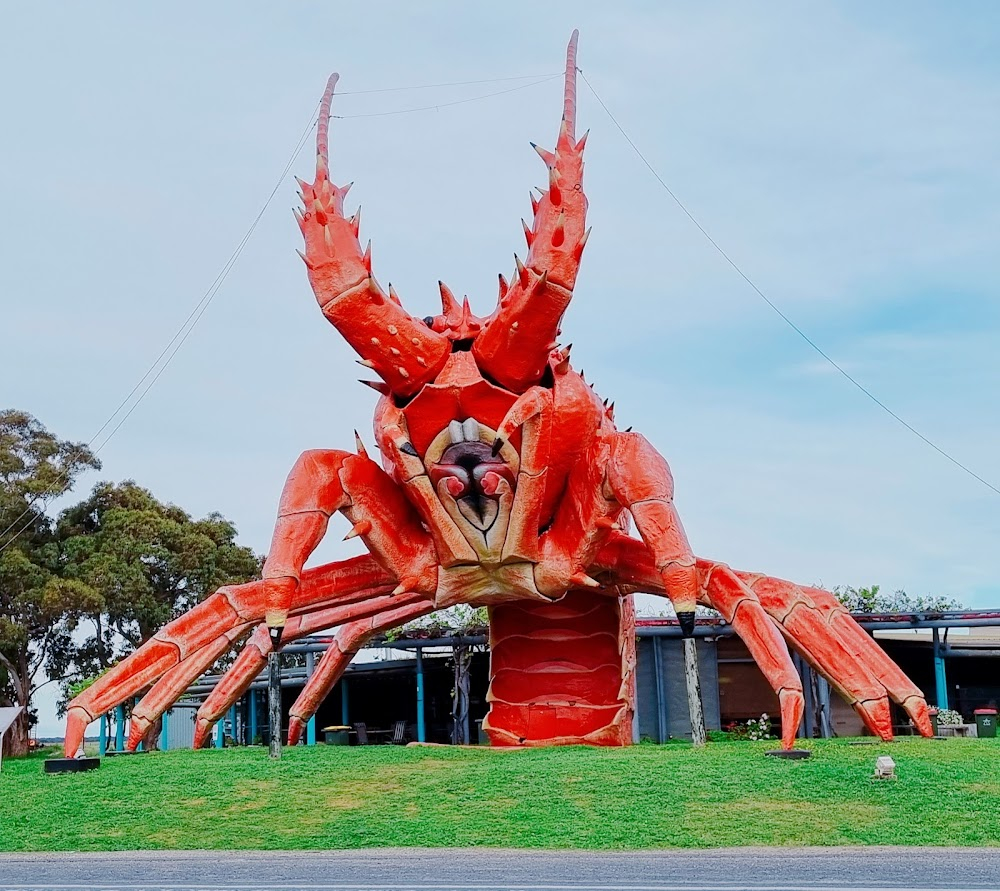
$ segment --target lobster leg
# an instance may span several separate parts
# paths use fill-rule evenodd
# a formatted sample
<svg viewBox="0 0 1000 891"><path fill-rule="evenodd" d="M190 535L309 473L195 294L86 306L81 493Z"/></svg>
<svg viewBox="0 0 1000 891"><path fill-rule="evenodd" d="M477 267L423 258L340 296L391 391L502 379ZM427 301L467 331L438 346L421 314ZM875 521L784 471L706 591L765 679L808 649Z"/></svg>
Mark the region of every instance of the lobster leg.
<svg viewBox="0 0 1000 891"><path fill-rule="evenodd" d="M333 688L359 649L375 635L432 612L437 608L425 601L391 609L372 617L346 624L341 627L290 710L289 719L288 745L296 745L303 729Z"/></svg>
<svg viewBox="0 0 1000 891"><path fill-rule="evenodd" d="M434 593L437 580L437 564L431 536L422 527L418 514L397 484L374 462L365 455L333 450L312 450L302 454L290 472L283 491L270 551L263 572L264 580L272 582L264 620L278 640L286 622L300 578L303 564L324 536L331 514L341 510L354 525L348 536L360 536L379 564L401 580L400 590Z"/></svg>
<svg viewBox="0 0 1000 891"><path fill-rule="evenodd" d="M699 588L695 560L673 501L673 479L666 461L643 436L637 433L621 433L614 437L607 473L607 483L614 496L632 515L641 536L653 558L667 595L673 604L685 636L692 636Z"/></svg>
<svg viewBox="0 0 1000 891"><path fill-rule="evenodd" d="M699 574L704 592L703 599L706 604L718 610L726 621L731 624L750 652L756 663L778 696L781 714L782 747L787 750L792 748L802 717L804 706L802 683L781 633L765 611L754 592L726 565L716 564Z"/></svg>
<svg viewBox="0 0 1000 891"><path fill-rule="evenodd" d="M848 648L855 656L886 688L890 696L910 716L921 735L928 737L933 735L927 704L922 692L885 653L854 619L846 608L827 591L810 587L803 589L814 601L819 609L824 612L831 627L836 627Z"/></svg>
<svg viewBox="0 0 1000 891"><path fill-rule="evenodd" d="M891 713L888 702L889 695L903 706L923 736L931 734L924 697L911 682L826 592L800 587L790 582L756 574L734 571L734 575L755 595L770 619L784 636L855 710L869 729L884 739L892 739ZM650 593L663 592L653 557L641 542L623 535L616 535L608 541L597 558L595 571L610 570L616 583ZM701 580L707 580L721 564L698 558L697 569ZM708 605L715 606L713 589L706 585ZM816 602L815 594L825 595Z"/></svg>
<svg viewBox="0 0 1000 891"><path fill-rule="evenodd" d="M237 628L262 620L271 584L265 580L221 588L201 603L167 625L135 652L111 669L70 703L67 715L64 748L66 757L75 757L87 727L97 717L137 694L187 658ZM302 576L303 585L295 594L293 606L306 607L313 602L327 600L349 603L358 598L365 599L372 587L395 582L368 554L360 557L307 570Z"/></svg>
<svg viewBox="0 0 1000 891"><path fill-rule="evenodd" d="M262 624L256 628L239 656L204 702L197 713L194 748L199 748L215 723L247 690L266 665L268 655L272 652L272 645L266 626ZM370 617L399 606L422 602L420 595L393 596L384 588L372 593L370 598L359 603L346 606L338 605L291 616L286 626L283 640L292 641L321 630Z"/></svg>
<svg viewBox="0 0 1000 891"><path fill-rule="evenodd" d="M804 588L783 580L744 574L746 583L757 593L764 607L806 659L842 693L872 732L886 740L893 739L889 696L902 706L923 736L932 736L925 698L916 687L863 631L840 604L830 595L817 589Z"/></svg>
<svg viewBox="0 0 1000 891"><path fill-rule="evenodd" d="M167 671L153 686L132 711L126 747L127 751L134 751L158 718L177 701L194 681L222 656L247 629L249 624L241 624L219 636L213 641L192 654Z"/></svg>

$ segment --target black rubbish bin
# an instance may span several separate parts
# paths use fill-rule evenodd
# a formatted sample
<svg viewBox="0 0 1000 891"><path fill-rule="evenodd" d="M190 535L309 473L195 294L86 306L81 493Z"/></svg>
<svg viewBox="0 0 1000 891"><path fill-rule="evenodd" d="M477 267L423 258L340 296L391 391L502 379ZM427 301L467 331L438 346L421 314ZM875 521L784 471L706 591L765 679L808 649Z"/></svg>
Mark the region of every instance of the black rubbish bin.
<svg viewBox="0 0 1000 891"><path fill-rule="evenodd" d="M974 715L977 728L977 735L981 738L995 738L997 735L997 717L998 713L997 709L991 708L982 708L974 710Z"/></svg>
<svg viewBox="0 0 1000 891"><path fill-rule="evenodd" d="M349 745L349 735L350 727L343 725L336 725L323 728L324 738L325 745L330 745L345 746Z"/></svg>

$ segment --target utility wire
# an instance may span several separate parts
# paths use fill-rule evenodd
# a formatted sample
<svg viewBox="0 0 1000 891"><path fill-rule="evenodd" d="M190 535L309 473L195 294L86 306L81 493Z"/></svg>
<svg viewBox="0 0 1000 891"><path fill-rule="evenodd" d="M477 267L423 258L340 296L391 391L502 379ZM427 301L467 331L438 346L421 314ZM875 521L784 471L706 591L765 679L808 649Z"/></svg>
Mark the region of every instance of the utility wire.
<svg viewBox="0 0 1000 891"><path fill-rule="evenodd" d="M831 357L770 299L716 241L657 172L625 130L595 89L581 69L577 69L590 90L609 118L644 165L685 215L732 268L774 312L814 350L846 379L852 385L897 422L954 465L1000 496L1000 489L982 477L943 449L900 416L862 384Z"/></svg>
<svg viewBox="0 0 1000 891"><path fill-rule="evenodd" d="M562 72L552 74L524 75L480 80L475 80L419 85L352 91L337 91L336 96L361 95L395 92L409 91L456 86L476 85L493 83L506 82L517 80L546 79L557 76L562 76Z"/></svg>
<svg viewBox="0 0 1000 891"><path fill-rule="evenodd" d="M212 283L181 325L140 379L86 444L88 448L92 446L138 392L138 396L94 450L95 456L101 452L142 401L161 376L207 310L239 258L262 218L293 166L317 120L313 116L299 139L273 188L246 232ZM513 92L547 82L562 75L558 73L551 75L529 75L482 80L358 91L352 95L501 82L536 78L530 83L482 95L435 105L389 112L341 116L333 116L339 118L370 117L412 113L469 103ZM8 539L0 547L0 554L10 547L36 519L30 515L38 502L43 501L60 489L70 469L65 467L44 491L34 496L24 510L0 534L0 539L4 538L27 516L27 521Z"/></svg>
<svg viewBox="0 0 1000 891"><path fill-rule="evenodd" d="M87 443L88 448L94 444L141 388L146 385L132 404L94 450L95 456L101 451L139 405L170 363L209 306L228 276L274 197L286 178L318 119L311 117L310 122L304 130L273 188L246 232L212 283L172 337L136 384ZM34 497L21 514L0 533L0 538L4 538L25 517L31 514L35 505L60 489L69 471L67 466L45 490ZM33 515L15 534L0 547L0 555L35 521Z"/></svg>
<svg viewBox="0 0 1000 891"><path fill-rule="evenodd" d="M492 97L510 93L542 84L564 75L560 73L540 78L530 83L478 96L437 104L392 111L364 113L345 115L331 115L331 117L342 120L347 119L381 117L433 110L469 103Z"/></svg>

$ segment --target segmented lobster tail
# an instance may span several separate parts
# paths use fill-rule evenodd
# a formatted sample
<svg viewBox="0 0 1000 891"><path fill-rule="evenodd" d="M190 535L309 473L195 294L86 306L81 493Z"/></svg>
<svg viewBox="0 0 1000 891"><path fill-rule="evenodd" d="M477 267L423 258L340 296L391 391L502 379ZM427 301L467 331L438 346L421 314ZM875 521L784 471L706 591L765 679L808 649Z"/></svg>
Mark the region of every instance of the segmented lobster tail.
<svg viewBox="0 0 1000 891"><path fill-rule="evenodd" d="M491 658L489 700L490 710L482 726L495 746L524 745L628 745L631 741L635 694L635 618L631 596L614 599L605 594L576 589L557 603L513 602L490 606Z"/></svg>
<svg viewBox="0 0 1000 891"><path fill-rule="evenodd" d="M577 142L575 135L576 111L576 53L578 32L574 31L567 50L563 113L555 151L551 152L533 145L548 169L548 189L540 190L541 198L532 197L533 217L531 226L523 224L529 253L524 264L515 256L515 275L507 291L502 290L498 306L473 345L473 351L480 368L504 386L516 392L521 392L540 381L558 333L561 319L571 300L583 249L587 239L586 222L587 201L583 191L583 150L587 136Z"/></svg>

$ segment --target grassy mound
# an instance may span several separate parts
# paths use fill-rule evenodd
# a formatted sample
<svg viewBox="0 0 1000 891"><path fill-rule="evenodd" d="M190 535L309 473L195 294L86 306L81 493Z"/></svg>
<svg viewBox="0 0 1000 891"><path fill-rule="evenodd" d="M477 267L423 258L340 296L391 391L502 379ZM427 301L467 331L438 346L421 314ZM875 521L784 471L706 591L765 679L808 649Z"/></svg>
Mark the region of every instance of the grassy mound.
<svg viewBox="0 0 1000 891"><path fill-rule="evenodd" d="M574 748L513 751L416 747L298 747L273 763L260 748L161 753L106 759L98 772L44 776L40 758L5 762L0 777L0 851L89 851L147 849L329 849L386 846L494 846L532 848L616 849L758 845L1000 845L1000 740L905 740L891 744L857 745L848 740L814 741L812 759L795 762L764 757L774 743L714 742L699 751L683 743L615 749ZM887 753L896 761L898 780L873 780L875 757Z"/></svg>

